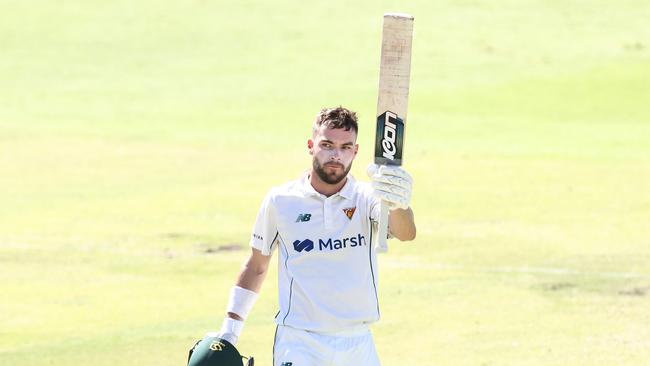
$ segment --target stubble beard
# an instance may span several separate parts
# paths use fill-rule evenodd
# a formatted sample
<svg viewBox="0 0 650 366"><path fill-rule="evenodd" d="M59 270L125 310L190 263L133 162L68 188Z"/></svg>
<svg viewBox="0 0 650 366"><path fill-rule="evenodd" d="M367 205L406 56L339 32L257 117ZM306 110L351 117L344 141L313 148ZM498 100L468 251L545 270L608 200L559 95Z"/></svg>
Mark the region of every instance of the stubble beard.
<svg viewBox="0 0 650 366"><path fill-rule="evenodd" d="M323 182L334 185L340 183L344 179L345 179L351 168L352 164L346 167L342 164L336 163L344 168L343 172L339 174L335 171L330 173L326 172L324 168L314 156L313 161L313 170Z"/></svg>

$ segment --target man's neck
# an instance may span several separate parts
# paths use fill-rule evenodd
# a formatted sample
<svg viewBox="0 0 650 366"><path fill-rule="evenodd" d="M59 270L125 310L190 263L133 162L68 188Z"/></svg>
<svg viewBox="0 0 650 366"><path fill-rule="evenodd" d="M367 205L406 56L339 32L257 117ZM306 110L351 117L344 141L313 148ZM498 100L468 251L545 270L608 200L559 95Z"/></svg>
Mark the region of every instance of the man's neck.
<svg viewBox="0 0 650 366"><path fill-rule="evenodd" d="M316 173L312 170L309 177L310 183L316 192L324 195L327 197L329 197L340 191L343 188L347 181L347 177L346 177L338 183L334 184L330 184L325 182L320 179Z"/></svg>

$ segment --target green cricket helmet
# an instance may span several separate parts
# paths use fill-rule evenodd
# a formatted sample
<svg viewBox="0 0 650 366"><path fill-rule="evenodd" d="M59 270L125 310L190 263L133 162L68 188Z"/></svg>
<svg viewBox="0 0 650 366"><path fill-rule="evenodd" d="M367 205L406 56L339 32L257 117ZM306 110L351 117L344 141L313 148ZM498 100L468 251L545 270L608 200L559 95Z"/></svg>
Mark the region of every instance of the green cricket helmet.
<svg viewBox="0 0 650 366"><path fill-rule="evenodd" d="M253 357L247 357L241 356L237 349L229 342L216 336L215 334L209 334L205 337L196 343L189 353L188 362L188 366L249 366L254 366L254 361ZM244 365L244 359L248 360L246 365Z"/></svg>

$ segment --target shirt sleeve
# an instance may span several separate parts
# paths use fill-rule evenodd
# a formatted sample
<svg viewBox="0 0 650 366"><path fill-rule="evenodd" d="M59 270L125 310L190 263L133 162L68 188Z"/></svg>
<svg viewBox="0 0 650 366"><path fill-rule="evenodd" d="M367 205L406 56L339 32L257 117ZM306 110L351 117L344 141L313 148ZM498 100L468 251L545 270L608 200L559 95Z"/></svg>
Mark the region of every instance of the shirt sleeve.
<svg viewBox="0 0 650 366"><path fill-rule="evenodd" d="M264 199L258 212L252 235L250 242L250 246L259 250L264 256L270 256L277 246L279 233L277 226L277 217L275 208L273 202L273 196L272 192L269 192Z"/></svg>

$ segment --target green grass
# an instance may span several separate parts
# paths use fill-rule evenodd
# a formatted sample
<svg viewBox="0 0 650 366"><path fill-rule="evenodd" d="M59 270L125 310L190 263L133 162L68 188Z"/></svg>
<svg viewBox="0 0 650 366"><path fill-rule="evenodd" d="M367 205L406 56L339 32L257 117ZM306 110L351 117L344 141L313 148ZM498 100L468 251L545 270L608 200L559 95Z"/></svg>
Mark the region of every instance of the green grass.
<svg viewBox="0 0 650 366"><path fill-rule="evenodd" d="M383 365L642 365L650 356L650 139L650 25L650 5L645 1L489 1L325 2L216 3L195 1L145 2L4 1L0 6L0 305L0 365L176 365L185 363L187 349L205 332L219 327L228 291L241 264L258 206L268 187L296 177L311 162L303 147L314 115L320 107L344 104L361 114L360 153L352 172L360 178L371 159L381 17L385 11L411 12L417 18L405 163L415 179L414 204L419 238L408 244L392 243L390 253L380 258L382 319L373 329ZM247 324L240 345L263 365L270 365L276 297L275 267ZM243 250L215 250L232 244Z"/></svg>

